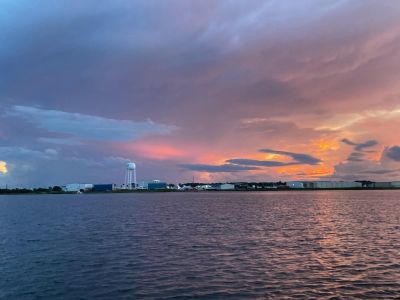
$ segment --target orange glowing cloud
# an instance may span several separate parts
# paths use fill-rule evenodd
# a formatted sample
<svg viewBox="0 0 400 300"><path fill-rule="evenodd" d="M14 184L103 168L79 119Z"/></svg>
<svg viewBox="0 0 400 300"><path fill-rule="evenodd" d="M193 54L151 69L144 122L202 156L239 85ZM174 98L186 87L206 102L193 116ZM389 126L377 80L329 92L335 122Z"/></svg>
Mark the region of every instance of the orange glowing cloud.
<svg viewBox="0 0 400 300"><path fill-rule="evenodd" d="M0 173L4 174L8 172L7 165L8 164L4 161L0 161Z"/></svg>
<svg viewBox="0 0 400 300"><path fill-rule="evenodd" d="M338 150L339 148L340 147L338 142L336 141L323 140L319 140L315 142L315 143L320 151Z"/></svg>
<svg viewBox="0 0 400 300"><path fill-rule="evenodd" d="M280 174L284 175L288 175L294 178L310 177L317 178L333 175L334 173L334 168L330 166L323 165L313 166L300 166L296 165L294 166L288 166L277 168L277 173Z"/></svg>
<svg viewBox="0 0 400 300"><path fill-rule="evenodd" d="M277 154L266 154L265 156L264 154L262 159L269 160L274 160L287 161L291 160L286 156L285 156Z"/></svg>
<svg viewBox="0 0 400 300"><path fill-rule="evenodd" d="M142 156L148 158L159 160L179 158L185 155L185 152L182 150L172 146L163 144L150 143L140 142L141 143L136 143L130 146L129 148L137 153Z"/></svg>

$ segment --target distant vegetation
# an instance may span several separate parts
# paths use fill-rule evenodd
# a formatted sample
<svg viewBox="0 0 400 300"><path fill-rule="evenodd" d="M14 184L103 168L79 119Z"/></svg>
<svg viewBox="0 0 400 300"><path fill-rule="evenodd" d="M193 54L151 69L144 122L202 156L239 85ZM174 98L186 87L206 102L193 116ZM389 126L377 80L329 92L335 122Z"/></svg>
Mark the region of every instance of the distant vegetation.
<svg viewBox="0 0 400 300"><path fill-rule="evenodd" d="M19 188L12 189L6 188L0 189L0 194L37 194L52 193L56 194L61 193L66 193L64 192L63 192L62 187L58 186L52 186L54 187L44 188L33 188L35 189Z"/></svg>

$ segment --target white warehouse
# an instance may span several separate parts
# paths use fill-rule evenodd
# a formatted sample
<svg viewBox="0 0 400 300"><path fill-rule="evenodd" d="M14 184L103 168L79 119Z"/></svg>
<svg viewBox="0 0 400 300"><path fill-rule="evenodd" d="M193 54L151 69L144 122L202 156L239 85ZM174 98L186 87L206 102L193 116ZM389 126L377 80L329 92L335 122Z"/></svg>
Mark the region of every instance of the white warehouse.
<svg viewBox="0 0 400 300"><path fill-rule="evenodd" d="M225 184L221 184L219 187L220 190L233 190L235 189L235 185L234 184L224 183Z"/></svg>
<svg viewBox="0 0 400 300"><path fill-rule="evenodd" d="M82 184L76 183L74 184L68 184L62 189L66 192L74 192L87 191L93 189L93 184Z"/></svg>

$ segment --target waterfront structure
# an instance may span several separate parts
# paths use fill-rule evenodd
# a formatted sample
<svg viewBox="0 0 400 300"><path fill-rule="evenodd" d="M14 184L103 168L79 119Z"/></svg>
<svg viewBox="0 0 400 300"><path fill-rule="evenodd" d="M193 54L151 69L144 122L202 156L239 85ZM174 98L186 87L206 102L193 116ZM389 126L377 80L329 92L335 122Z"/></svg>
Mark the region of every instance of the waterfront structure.
<svg viewBox="0 0 400 300"><path fill-rule="evenodd" d="M138 188L140 189L149 190L166 189L168 188L168 184L159 180L151 180L149 181L141 181Z"/></svg>
<svg viewBox="0 0 400 300"><path fill-rule="evenodd" d="M136 164L133 162L128 162L126 166L125 179L125 188L130 190L135 188L137 187L136 176Z"/></svg>
<svg viewBox="0 0 400 300"><path fill-rule="evenodd" d="M154 180L154 181L148 183L147 188L149 190L163 190L167 189L167 184L166 182L162 182L158 180Z"/></svg>
<svg viewBox="0 0 400 300"><path fill-rule="evenodd" d="M113 184L94 184L93 187L92 191L95 192L110 192L116 189L116 186Z"/></svg>
<svg viewBox="0 0 400 300"><path fill-rule="evenodd" d="M147 189L148 187L148 183L151 181L140 181L138 184L138 189Z"/></svg>
<svg viewBox="0 0 400 300"><path fill-rule="evenodd" d="M93 189L93 184L87 184L75 183L73 184L68 184L62 189L66 192L82 192L89 191Z"/></svg>
<svg viewBox="0 0 400 300"><path fill-rule="evenodd" d="M143 180L145 181L141 181L138 185L138 188L141 189L148 189L149 182L150 183L154 182L155 183L160 182L160 180Z"/></svg>
<svg viewBox="0 0 400 300"><path fill-rule="evenodd" d="M227 183L192 183L180 184L177 186L159 180L143 181L137 186L135 173L136 167L133 162L127 165L127 173L131 173L131 175L126 175L126 183L118 188L115 184L99 184L79 183L69 184L62 187L64 192L74 192L76 193L94 191L92 192L111 192L120 189L168 190L177 190L186 191L191 190L208 191L248 190L259 190L282 189L357 189L361 188L380 189L400 189L400 181L384 182L377 182L361 180L352 182L348 181L299 181L277 182L249 182Z"/></svg>

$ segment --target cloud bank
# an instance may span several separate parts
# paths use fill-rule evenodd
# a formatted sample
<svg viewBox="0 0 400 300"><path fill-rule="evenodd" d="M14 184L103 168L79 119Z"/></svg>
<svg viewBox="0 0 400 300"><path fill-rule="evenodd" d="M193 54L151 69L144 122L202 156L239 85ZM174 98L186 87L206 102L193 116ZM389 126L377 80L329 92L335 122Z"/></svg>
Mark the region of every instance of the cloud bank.
<svg viewBox="0 0 400 300"><path fill-rule="evenodd" d="M91 139L107 141L129 140L136 140L148 135L161 135L168 134L177 128L174 126L156 123L151 121L141 122L136 122L125 120L119 120L84 114L42 109L26 106L14 106L7 113L13 117L21 118L40 128L45 129L50 132L65 134L84 139Z"/></svg>

